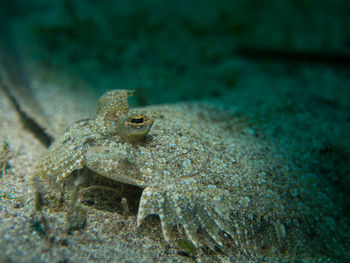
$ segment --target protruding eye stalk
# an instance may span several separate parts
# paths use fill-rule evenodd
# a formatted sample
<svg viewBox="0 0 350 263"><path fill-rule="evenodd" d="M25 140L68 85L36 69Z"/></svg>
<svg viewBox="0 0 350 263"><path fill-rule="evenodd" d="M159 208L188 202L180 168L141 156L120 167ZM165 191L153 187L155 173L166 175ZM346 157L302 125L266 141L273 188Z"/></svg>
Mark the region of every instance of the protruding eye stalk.
<svg viewBox="0 0 350 263"><path fill-rule="evenodd" d="M135 144L142 143L145 141L147 133L148 133L151 128L153 124L154 120L146 115L142 115L134 114L131 113L124 116L118 121L117 133L120 137L123 140L129 143Z"/></svg>
<svg viewBox="0 0 350 263"><path fill-rule="evenodd" d="M95 122L101 134L108 136L113 135L118 135L123 141L134 144L141 144L146 140L146 136L153 124L154 120L153 118L148 116L143 112L129 112L128 97L132 96L133 91L129 90L112 90L107 92L98 100L98 107L95 118Z"/></svg>

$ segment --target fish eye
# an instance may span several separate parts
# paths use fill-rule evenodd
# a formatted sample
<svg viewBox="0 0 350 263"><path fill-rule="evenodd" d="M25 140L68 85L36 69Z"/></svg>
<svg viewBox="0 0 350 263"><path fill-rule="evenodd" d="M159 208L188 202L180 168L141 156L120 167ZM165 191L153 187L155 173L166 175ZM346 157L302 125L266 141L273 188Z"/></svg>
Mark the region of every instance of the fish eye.
<svg viewBox="0 0 350 263"><path fill-rule="evenodd" d="M138 124L143 123L144 123L145 119L144 120L144 116L135 116L137 117L132 117L130 121L132 123Z"/></svg>
<svg viewBox="0 0 350 263"><path fill-rule="evenodd" d="M148 120L147 116L143 115L135 115L137 116L132 116L128 118L127 119L125 123L127 127L128 125L129 127L139 129L143 127L147 124L149 120Z"/></svg>
<svg viewBox="0 0 350 263"><path fill-rule="evenodd" d="M123 140L130 143L141 143L145 141L147 133L148 133L151 128L153 124L154 120L146 115L141 115L133 114L121 119L117 128L117 133L120 137Z"/></svg>

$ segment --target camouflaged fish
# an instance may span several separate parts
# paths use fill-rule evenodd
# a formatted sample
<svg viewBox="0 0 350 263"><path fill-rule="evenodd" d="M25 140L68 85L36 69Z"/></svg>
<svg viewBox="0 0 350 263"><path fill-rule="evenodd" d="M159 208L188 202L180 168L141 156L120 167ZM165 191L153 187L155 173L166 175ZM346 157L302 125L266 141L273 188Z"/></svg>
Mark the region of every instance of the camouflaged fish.
<svg viewBox="0 0 350 263"><path fill-rule="evenodd" d="M155 214L159 216L165 240L170 241L170 231L174 225L182 226L187 238L196 246L203 245L205 239L221 246L225 238L232 240L232 246L244 254L261 253L265 251L284 251L294 249L296 243L300 244L305 239L299 223L304 214L303 206L286 168L280 158L273 154L271 148L261 141L251 128L247 127L239 117L201 104L183 104L151 107L129 112L128 101L131 91L123 90L113 90L108 92L99 99L97 112L93 118L80 121L72 125L62 137L53 144L37 168L37 175L59 181L70 175L73 171L86 167L100 175L112 180L143 188L136 221L139 226L147 215ZM160 112L153 118L152 110Z"/></svg>

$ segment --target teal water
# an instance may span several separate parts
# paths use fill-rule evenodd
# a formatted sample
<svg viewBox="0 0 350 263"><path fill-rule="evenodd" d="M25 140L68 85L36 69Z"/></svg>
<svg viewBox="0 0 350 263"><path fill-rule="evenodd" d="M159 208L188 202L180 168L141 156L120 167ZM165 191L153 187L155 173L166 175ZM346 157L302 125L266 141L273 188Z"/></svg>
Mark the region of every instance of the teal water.
<svg viewBox="0 0 350 263"><path fill-rule="evenodd" d="M317 177L323 193L315 193L315 199L309 202L317 204L317 194L326 195L329 202L329 221L320 223L320 229L314 233L324 242L323 255L339 262L349 261L350 186L350 139L349 135L350 109L348 104L350 97L350 77L348 73L350 62L350 40L348 12L350 5L349 1L264 1L196 1L102 1L36 1L15 1L2 5L1 11L0 44L2 59L2 81L8 71L4 58L8 61L32 60L46 70L71 76L90 84L83 92L101 93L109 89L121 88L136 90L132 105L138 106L189 101L205 101L227 109L231 109L248 119L295 164L296 168L305 173L305 181ZM30 94L30 75L28 84L10 86L16 100L21 104L23 92L16 92L19 86ZM25 74L15 71L15 76Z"/></svg>

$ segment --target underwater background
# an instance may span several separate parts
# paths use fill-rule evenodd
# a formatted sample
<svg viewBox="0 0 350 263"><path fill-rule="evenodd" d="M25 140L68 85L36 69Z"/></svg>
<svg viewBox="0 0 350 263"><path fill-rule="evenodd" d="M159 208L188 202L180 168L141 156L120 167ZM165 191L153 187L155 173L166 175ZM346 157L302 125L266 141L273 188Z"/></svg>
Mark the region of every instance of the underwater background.
<svg viewBox="0 0 350 263"><path fill-rule="evenodd" d="M51 143L73 122L90 116L95 112L98 98L109 89L125 89L136 90L130 102L132 107L192 102L207 103L223 110L233 111L249 123L292 162L294 169L303 174L313 200L308 200L316 207L327 206L326 212L318 217L320 229L315 230L315 239L323 240L322 251L315 251L315 262L350 262L350 70L350 2L346 0L270 0L262 1L254 0L218 1L200 0L149 1L41 0L24 1L16 0L1 3L0 14L0 115L1 127L0 136L1 207L1 221L0 262L50 262L50 257L41 258L40 254L50 241L42 241L37 225L30 223L33 197L29 174L33 166ZM127 247L114 248L124 253L94 251L94 256L85 260L98 261L103 257L116 262L127 262L125 258L130 257L130 262L148 262L164 260L175 262L196 260L206 262L231 260L200 255L180 257L176 251L166 255L158 250L149 256L142 248ZM36 239L38 250L32 251L24 243L31 242L31 236L23 238L24 233L31 233L31 228L38 233ZM77 262L67 245L61 244L68 251L57 257L58 262Z"/></svg>

